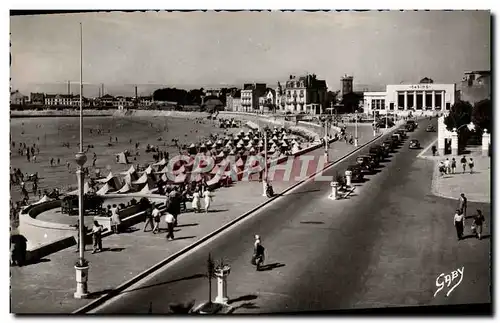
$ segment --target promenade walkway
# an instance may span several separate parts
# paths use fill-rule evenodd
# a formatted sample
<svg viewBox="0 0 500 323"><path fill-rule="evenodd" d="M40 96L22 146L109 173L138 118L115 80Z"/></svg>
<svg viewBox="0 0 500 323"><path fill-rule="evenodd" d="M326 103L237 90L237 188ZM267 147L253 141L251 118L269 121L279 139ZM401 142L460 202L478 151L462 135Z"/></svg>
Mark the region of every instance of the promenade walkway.
<svg viewBox="0 0 500 323"><path fill-rule="evenodd" d="M443 198L457 199L463 192L470 202L491 203L491 157L482 157L481 146L471 146L466 148L471 152L465 155L466 159L473 158L474 162L474 169L471 175L468 166L467 170L464 174L460 162L462 155L454 158L457 160L457 168L455 174L448 174L441 176L438 170L438 165L439 161L449 158L453 158L453 156L432 156L431 145L422 153L423 154L419 157L434 161L434 169L432 185L432 193Z"/></svg>
<svg viewBox="0 0 500 323"><path fill-rule="evenodd" d="M262 182L255 181L239 182L230 188L221 188L215 191L209 214L182 213L179 217L179 224L175 231L175 241L166 241L164 232L154 235L150 232L143 232L143 223L130 227L128 232L117 235L113 234L103 239L103 253L90 254L91 247L87 246L86 258L90 263L88 286L92 299L82 300L74 299L73 294L76 288L74 264L78 258L75 246L50 255L33 264L22 267L11 267L11 313L69 313L85 305L113 289L171 255L177 252L265 201L267 198L262 196ZM329 153L331 160L336 160L353 151L355 147L342 142L337 142L330 145ZM277 194L299 181L293 177L290 181L278 180L273 181L274 190ZM360 146L374 138L370 128L367 132L360 132ZM308 153L312 158L321 156L325 153L322 148ZM315 173L317 166L307 169L307 175ZM298 174L294 166L292 173ZM162 219L161 226L167 227Z"/></svg>

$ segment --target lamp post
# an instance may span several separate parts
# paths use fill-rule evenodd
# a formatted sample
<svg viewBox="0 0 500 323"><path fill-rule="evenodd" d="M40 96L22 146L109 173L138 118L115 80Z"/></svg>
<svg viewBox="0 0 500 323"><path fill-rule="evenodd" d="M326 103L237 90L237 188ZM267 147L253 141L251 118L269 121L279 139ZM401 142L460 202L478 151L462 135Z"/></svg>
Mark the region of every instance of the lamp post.
<svg viewBox="0 0 500 323"><path fill-rule="evenodd" d="M267 132L265 128L261 128L263 129L264 141L264 174L262 184L263 182L263 195L264 197L267 196L266 190L267 188L267 171L268 173L267 166Z"/></svg>
<svg viewBox="0 0 500 323"><path fill-rule="evenodd" d="M385 129L388 129L388 112L386 109L385 127Z"/></svg>
<svg viewBox="0 0 500 323"><path fill-rule="evenodd" d="M358 147L358 110L355 110L355 133L354 146L357 147Z"/></svg>
<svg viewBox="0 0 500 323"><path fill-rule="evenodd" d="M328 124L329 119L328 116L324 115L326 116L320 116L320 122L321 120L324 124L325 128L324 132L325 152L324 150L325 161L328 162Z"/></svg>
<svg viewBox="0 0 500 323"><path fill-rule="evenodd" d="M83 89L82 82L82 25L80 22L80 108L79 127L80 133L79 152L75 155L75 160L78 166L77 172L79 205L79 219L78 223L79 235L79 260L75 266L76 272L77 289L73 296L79 299L88 297L87 280L88 282L88 271L89 267L87 262L84 257L85 245L85 235L84 212L84 190L83 186L84 178L83 166L87 160L86 156L83 152L83 104L82 91Z"/></svg>

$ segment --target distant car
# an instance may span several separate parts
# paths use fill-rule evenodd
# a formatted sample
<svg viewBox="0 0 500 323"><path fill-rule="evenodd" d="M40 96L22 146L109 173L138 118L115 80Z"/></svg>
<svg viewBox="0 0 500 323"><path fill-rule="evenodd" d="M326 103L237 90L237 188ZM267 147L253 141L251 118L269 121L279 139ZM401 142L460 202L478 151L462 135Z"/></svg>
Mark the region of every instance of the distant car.
<svg viewBox="0 0 500 323"><path fill-rule="evenodd" d="M394 143L394 145L400 144L399 143L401 140L401 135L397 133L393 133L395 134L392 134L391 139Z"/></svg>
<svg viewBox="0 0 500 323"><path fill-rule="evenodd" d="M413 132L415 130L414 127L415 129L414 125L408 124L405 125L405 130L409 132Z"/></svg>
<svg viewBox="0 0 500 323"><path fill-rule="evenodd" d="M378 153L369 153L368 157L369 156L371 160L371 162L373 167L377 167L379 165L382 158Z"/></svg>
<svg viewBox="0 0 500 323"><path fill-rule="evenodd" d="M387 152L388 153L393 150L395 146L394 142L390 139L388 139L384 141L382 145Z"/></svg>
<svg viewBox="0 0 500 323"><path fill-rule="evenodd" d="M406 131L403 129L399 129L397 130L393 133L399 134L401 137L403 139L407 137Z"/></svg>
<svg viewBox="0 0 500 323"><path fill-rule="evenodd" d="M420 144L418 140L414 139L411 139L409 145L409 149L420 149Z"/></svg>
<svg viewBox="0 0 500 323"><path fill-rule="evenodd" d="M370 172L372 171L374 166L372 160L369 156L363 155L365 156L361 156L357 157L356 162L360 165L363 172Z"/></svg>
<svg viewBox="0 0 500 323"><path fill-rule="evenodd" d="M435 130L435 129L432 125L428 125L426 128L426 132L434 132Z"/></svg>
<svg viewBox="0 0 500 323"><path fill-rule="evenodd" d="M352 181L359 181L363 180L364 174L363 176L362 170L360 165L356 164L355 165L351 165L347 167L347 171L351 171L352 173L351 177Z"/></svg>

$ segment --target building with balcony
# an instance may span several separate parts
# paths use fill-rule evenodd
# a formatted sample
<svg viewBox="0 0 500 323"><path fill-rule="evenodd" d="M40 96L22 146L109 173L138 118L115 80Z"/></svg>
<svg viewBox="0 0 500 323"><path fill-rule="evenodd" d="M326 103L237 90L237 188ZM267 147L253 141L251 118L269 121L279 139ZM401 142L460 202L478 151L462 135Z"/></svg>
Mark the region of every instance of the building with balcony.
<svg viewBox="0 0 500 323"><path fill-rule="evenodd" d="M244 110L242 110L241 99L241 90L237 90L231 92L226 95L226 105L225 110L229 111L240 112Z"/></svg>
<svg viewBox="0 0 500 323"><path fill-rule="evenodd" d="M417 114L439 114L448 111L455 102L455 84L443 84L425 83L423 84L408 84L386 85L386 92L363 92L363 107L365 113L371 114L375 111L381 114L394 114L406 115L411 112Z"/></svg>
<svg viewBox="0 0 500 323"><path fill-rule="evenodd" d="M309 74L305 76L297 77L291 75L285 86L285 110L295 113L319 114L324 113L326 99L327 89L326 81L317 79L315 74Z"/></svg>
<svg viewBox="0 0 500 323"><path fill-rule="evenodd" d="M142 97L138 97L138 102L139 106L144 106L148 107L152 105L154 101L152 96L140 96Z"/></svg>
<svg viewBox="0 0 500 323"><path fill-rule="evenodd" d="M204 93L208 98L208 96L219 97L222 95L222 91L221 89L217 89L211 88L213 89L204 89Z"/></svg>
<svg viewBox="0 0 500 323"><path fill-rule="evenodd" d="M278 109L276 105L276 91L270 88L267 88L266 92L263 96L259 97L259 108L260 112L274 112L275 108L277 111Z"/></svg>
<svg viewBox="0 0 500 323"><path fill-rule="evenodd" d="M457 93L458 95L457 99L464 101L467 101L473 105L478 102L485 99L491 99L491 71L472 71L468 72L465 72L462 81L458 85Z"/></svg>
<svg viewBox="0 0 500 323"><path fill-rule="evenodd" d="M73 97L72 95L64 94L48 94L46 95L45 96L45 105L52 106L72 106L73 104Z"/></svg>
<svg viewBox="0 0 500 323"><path fill-rule="evenodd" d="M100 100L102 105L102 106L106 107L110 107L115 106L115 101L116 101L115 97L112 96L108 94L101 96Z"/></svg>
<svg viewBox="0 0 500 323"><path fill-rule="evenodd" d="M259 110L259 97L265 96L266 90L266 84L262 83L255 83L253 84L244 84L243 88L241 91L241 105L244 112L255 112Z"/></svg>

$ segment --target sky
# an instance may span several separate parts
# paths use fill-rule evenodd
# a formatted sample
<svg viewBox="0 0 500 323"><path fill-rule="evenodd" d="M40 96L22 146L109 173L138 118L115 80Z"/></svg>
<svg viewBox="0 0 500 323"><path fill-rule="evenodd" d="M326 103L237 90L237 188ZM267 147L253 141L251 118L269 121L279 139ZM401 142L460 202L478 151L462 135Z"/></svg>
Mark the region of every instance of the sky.
<svg viewBox="0 0 500 323"><path fill-rule="evenodd" d="M340 79L345 73L353 76L356 90L383 90L386 84L416 83L424 77L430 77L437 83L455 83L460 81L465 70L490 70L490 11L369 11L365 12L140 12L131 13L113 12L22 16L10 17L11 49L11 87L28 96L30 92L67 93L67 81L72 81L71 91L77 94L79 77L79 23L83 23L83 68L84 96L98 95L98 84L104 83L106 93L117 95L133 95L135 84L140 94L148 94L160 87L198 88L203 87L240 86L244 83L265 82L274 87L291 75L316 74L318 78L326 80L330 91L340 89Z"/></svg>

